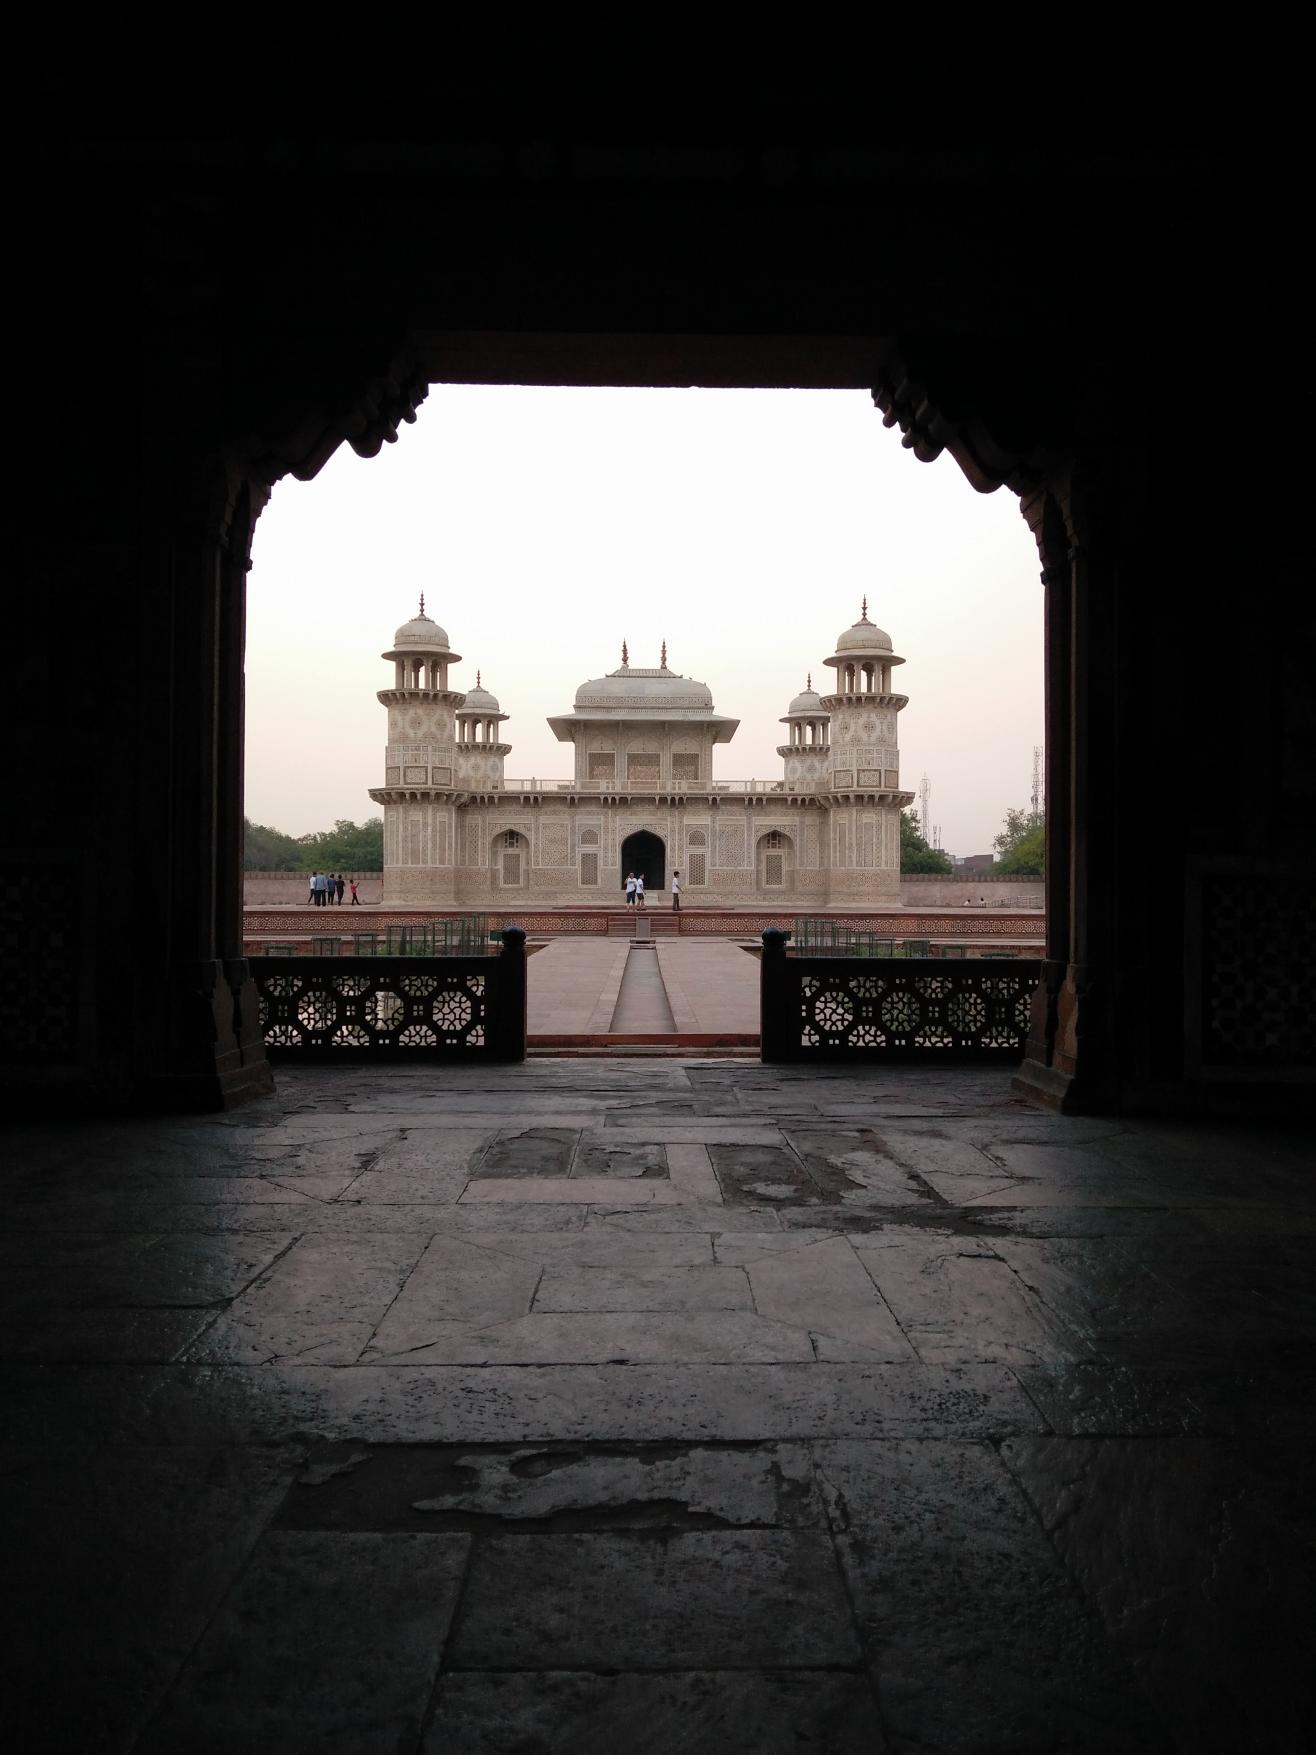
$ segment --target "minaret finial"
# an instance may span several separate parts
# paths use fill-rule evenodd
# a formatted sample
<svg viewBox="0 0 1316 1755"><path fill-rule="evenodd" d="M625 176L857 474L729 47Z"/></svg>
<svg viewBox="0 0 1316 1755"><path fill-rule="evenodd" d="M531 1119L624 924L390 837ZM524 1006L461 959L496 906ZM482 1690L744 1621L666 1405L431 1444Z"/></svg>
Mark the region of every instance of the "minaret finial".
<svg viewBox="0 0 1316 1755"><path fill-rule="evenodd" d="M423 591L421 591L419 599L419 614L423 617L425 613L425 599Z"/></svg>
<svg viewBox="0 0 1316 1755"><path fill-rule="evenodd" d="M660 668L667 669L667 644L664 638L661 645Z"/></svg>
<svg viewBox="0 0 1316 1755"><path fill-rule="evenodd" d="M861 621L867 622L868 618L867 613L867 598L865 593L862 600L862 606Z"/></svg>
<svg viewBox="0 0 1316 1755"><path fill-rule="evenodd" d="M481 670L477 669L477 688L482 687L482 674Z"/></svg>
<svg viewBox="0 0 1316 1755"><path fill-rule="evenodd" d="M811 672L809 672L806 677L806 691L812 691L812 685Z"/></svg>
<svg viewBox="0 0 1316 1755"><path fill-rule="evenodd" d="M623 668L628 667L629 663L628 646L624 637L622 645L622 664Z"/></svg>

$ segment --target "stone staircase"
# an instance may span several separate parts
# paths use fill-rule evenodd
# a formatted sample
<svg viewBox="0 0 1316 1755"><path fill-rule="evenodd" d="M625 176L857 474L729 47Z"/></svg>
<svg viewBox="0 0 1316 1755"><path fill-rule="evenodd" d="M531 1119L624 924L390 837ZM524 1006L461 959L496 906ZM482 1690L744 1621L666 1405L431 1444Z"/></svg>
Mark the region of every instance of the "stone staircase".
<svg viewBox="0 0 1316 1755"><path fill-rule="evenodd" d="M679 932L679 916L672 908L651 909L647 907L643 909L623 908L609 912L607 930L608 936L626 938L642 941L664 937L677 937Z"/></svg>

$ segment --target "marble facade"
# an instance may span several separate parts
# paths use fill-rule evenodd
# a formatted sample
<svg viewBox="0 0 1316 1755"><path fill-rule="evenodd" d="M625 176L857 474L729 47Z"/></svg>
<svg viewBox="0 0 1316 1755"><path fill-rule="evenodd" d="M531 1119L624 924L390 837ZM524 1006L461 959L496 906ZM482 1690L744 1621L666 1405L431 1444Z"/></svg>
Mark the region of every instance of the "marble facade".
<svg viewBox="0 0 1316 1755"><path fill-rule="evenodd" d="M657 668L632 665L625 645L619 669L581 684L571 711L548 721L559 740L573 747L572 779L539 782L505 777L504 713L481 679L466 693L450 687L449 670L460 661L443 629L424 613L398 629L385 659L394 666L393 684L378 694L389 715L384 785L370 792L385 814L384 904L441 907L600 905L620 900L627 869L644 870L649 893L668 903L674 867L689 906L733 908L767 904L802 909L899 903L900 812L914 797L899 787L898 715L908 698L891 690L891 672L903 660L864 610L823 662L835 671L832 693L819 695L809 683L786 709L780 781L721 783L713 775L714 748L731 741L739 722L716 713L708 686L669 669L665 643Z"/></svg>

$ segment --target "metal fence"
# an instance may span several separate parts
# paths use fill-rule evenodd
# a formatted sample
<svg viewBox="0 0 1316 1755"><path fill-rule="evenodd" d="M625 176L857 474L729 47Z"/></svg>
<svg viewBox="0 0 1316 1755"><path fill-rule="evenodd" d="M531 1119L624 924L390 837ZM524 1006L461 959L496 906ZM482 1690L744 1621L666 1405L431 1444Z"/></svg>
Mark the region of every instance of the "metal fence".
<svg viewBox="0 0 1316 1755"><path fill-rule="evenodd" d="M792 936L795 955L851 957L890 957L930 956L931 948L929 940L901 938L871 927L858 927L830 917L801 916L795 919Z"/></svg>
<svg viewBox="0 0 1316 1755"><path fill-rule="evenodd" d="M1041 981L1041 961L1012 958L1009 971L997 963L987 972L983 960L954 961L910 956L879 966L863 955L848 956L838 951L786 956L788 932L764 931L760 999L761 1056L764 1062L863 1061L1018 1063L1025 1050L1033 992Z"/></svg>

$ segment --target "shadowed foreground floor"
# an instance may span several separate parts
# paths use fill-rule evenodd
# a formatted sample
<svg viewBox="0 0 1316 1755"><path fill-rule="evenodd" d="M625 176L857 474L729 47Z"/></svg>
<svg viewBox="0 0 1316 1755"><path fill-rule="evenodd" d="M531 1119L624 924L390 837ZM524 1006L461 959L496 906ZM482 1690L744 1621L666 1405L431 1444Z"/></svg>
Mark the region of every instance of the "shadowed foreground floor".
<svg viewBox="0 0 1316 1755"><path fill-rule="evenodd" d="M1013 1100L1006 1075L958 1071L818 1073L714 1062L544 1061L502 1070L281 1072L279 1096L228 1117L30 1129L10 1137L4 1188L6 1572L14 1598L5 1645L10 1746L50 1750L610 1752L1299 1750L1309 1737L1314 1168L1305 1137L1048 1116Z"/></svg>

